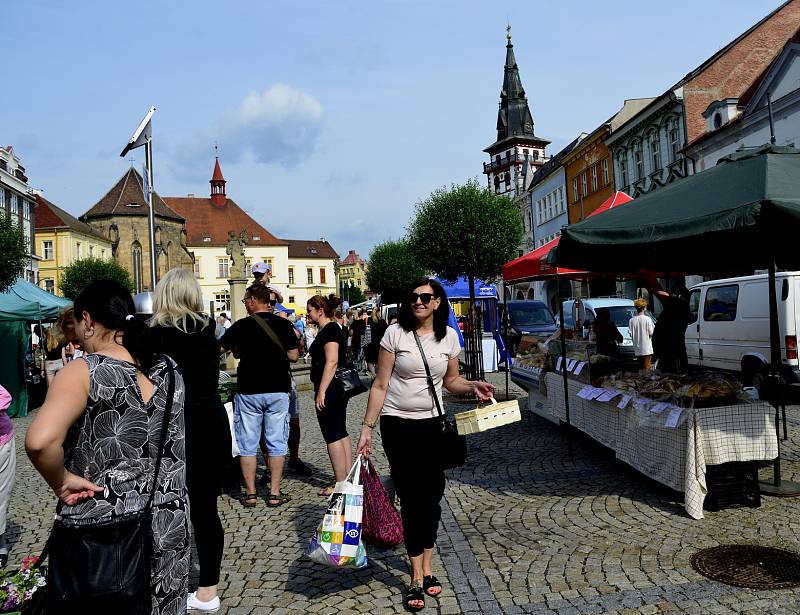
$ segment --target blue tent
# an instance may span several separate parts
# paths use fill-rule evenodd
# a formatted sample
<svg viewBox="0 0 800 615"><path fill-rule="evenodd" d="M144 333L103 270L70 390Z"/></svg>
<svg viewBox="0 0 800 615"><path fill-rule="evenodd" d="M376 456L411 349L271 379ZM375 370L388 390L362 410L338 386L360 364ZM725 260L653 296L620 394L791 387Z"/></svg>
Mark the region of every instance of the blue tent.
<svg viewBox="0 0 800 615"><path fill-rule="evenodd" d="M460 300L469 299L470 295L469 290L469 283L466 277L460 277L453 283L447 282L439 278L436 278L442 285L450 300ZM498 299L497 291L495 286L476 279L474 283L474 292L476 299Z"/></svg>
<svg viewBox="0 0 800 615"><path fill-rule="evenodd" d="M285 307L285 306L279 303L278 302L275 306L275 310L279 312L294 313L295 311L294 309Z"/></svg>

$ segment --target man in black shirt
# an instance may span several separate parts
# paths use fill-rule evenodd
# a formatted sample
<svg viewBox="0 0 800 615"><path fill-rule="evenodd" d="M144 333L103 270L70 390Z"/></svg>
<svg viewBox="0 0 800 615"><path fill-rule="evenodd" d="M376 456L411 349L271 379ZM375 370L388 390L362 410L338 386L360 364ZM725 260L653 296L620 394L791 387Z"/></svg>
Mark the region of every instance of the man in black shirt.
<svg viewBox="0 0 800 615"><path fill-rule="evenodd" d="M664 291L654 274L649 274L646 280L649 292L659 299L663 305L663 309L656 322L652 339L655 356L658 360L658 369L665 373L685 374L688 369L688 360L685 342L685 333L691 318L688 302L688 292L683 284L675 284L670 292Z"/></svg>
<svg viewBox="0 0 800 615"><path fill-rule="evenodd" d="M251 507L257 504L255 480L257 451L262 433L268 452L268 465L270 472L270 492L267 502L268 506L278 506L288 501L288 497L280 492L280 484L288 448L290 375L288 362L296 362L299 356L299 342L290 322L269 312L269 308L277 303L277 299L267 286L255 284L247 288L243 301L249 316L234 323L219 342L223 350L232 350L240 360L237 372L237 392L235 397L234 428L246 490L245 506Z"/></svg>

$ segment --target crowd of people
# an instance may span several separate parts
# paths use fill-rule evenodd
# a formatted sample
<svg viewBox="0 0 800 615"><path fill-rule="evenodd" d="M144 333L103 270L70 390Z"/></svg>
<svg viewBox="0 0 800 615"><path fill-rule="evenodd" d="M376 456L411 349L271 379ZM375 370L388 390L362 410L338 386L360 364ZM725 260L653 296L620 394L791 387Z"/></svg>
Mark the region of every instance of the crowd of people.
<svg viewBox="0 0 800 615"><path fill-rule="evenodd" d="M214 320L203 312L202 292L191 271L173 268L159 282L154 291L153 314L146 319L137 314L128 290L109 280L87 285L57 327L64 339L54 345L42 336L52 359L58 346L73 348L73 358L53 371L47 396L26 433L28 457L58 498L57 523L69 526L102 525L150 507L152 615L216 611L222 607L218 593L225 537L217 506L235 439L244 490L240 504L249 509L263 503L257 492L257 457L260 451L267 467L260 481L266 486L263 504L279 508L292 500L282 488L285 466L303 476L313 472L299 457L300 428L298 399L290 365L302 358L310 363L315 411L331 464L333 480L318 493L329 497L338 481L345 480L353 462L353 443L347 428L347 402L331 392L338 368L354 363L374 378L355 453L366 456L372 454L372 432L380 420L383 444L399 499L412 577L404 603L411 610L423 609L425 597L436 597L443 588L431 571L446 476L433 460L441 427L423 365L429 363L437 398L443 389L488 400L494 388L485 382L468 382L458 375L459 343L455 332L447 327L448 306L443 288L434 280L425 279L410 290L394 324L384 322L377 311L344 312L337 297L314 296L307 302L305 318L293 318L280 308L280 295L269 284L268 269L257 275L242 299L247 316L231 322L224 313ZM232 433L218 391L220 354L230 352L238 359ZM0 412L0 465L13 461L13 425L6 425ZM196 543L199 585L190 593L188 583L191 539ZM0 532L10 491L0 466ZM63 605L63 612L93 612L90 597L81 604ZM159 425L168 416L167 434L160 438ZM419 338L424 357L414 343ZM104 597L104 609L114 604Z"/></svg>

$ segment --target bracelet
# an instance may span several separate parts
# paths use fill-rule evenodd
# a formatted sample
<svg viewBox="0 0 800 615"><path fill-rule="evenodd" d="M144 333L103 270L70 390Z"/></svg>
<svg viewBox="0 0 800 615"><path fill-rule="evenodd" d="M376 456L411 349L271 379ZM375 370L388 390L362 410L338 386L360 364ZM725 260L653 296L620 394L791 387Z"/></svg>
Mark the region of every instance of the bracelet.
<svg viewBox="0 0 800 615"><path fill-rule="evenodd" d="M367 421L366 416L362 421L362 425L369 427L370 429L374 429L376 426L378 421L376 420L372 422Z"/></svg>

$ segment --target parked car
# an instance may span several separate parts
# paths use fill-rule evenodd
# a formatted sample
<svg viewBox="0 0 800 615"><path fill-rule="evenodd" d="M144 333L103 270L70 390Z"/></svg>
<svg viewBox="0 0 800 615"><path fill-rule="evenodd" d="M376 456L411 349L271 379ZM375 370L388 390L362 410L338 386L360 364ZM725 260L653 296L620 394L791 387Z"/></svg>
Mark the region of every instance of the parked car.
<svg viewBox="0 0 800 615"><path fill-rule="evenodd" d="M722 369L740 374L744 383L759 389L764 385L770 359L768 275L755 275L709 281L694 286L690 289L689 306L693 316L685 335L689 364L706 368ZM800 272L782 272L776 274L776 285L778 318L781 346L781 372L788 382L800 382L800 370L798 366L797 329L800 318Z"/></svg>
<svg viewBox="0 0 800 615"><path fill-rule="evenodd" d="M535 335L546 338L552 335L556 330L555 318L547 305L541 301L527 300L509 301L507 307L509 317L511 350L511 354L515 357L522 335Z"/></svg>
<svg viewBox="0 0 800 615"><path fill-rule="evenodd" d="M596 318L596 311L600 308L605 308L609 310L611 320L616 326L623 338L622 343L618 345L619 359L628 362L636 361L632 338L628 326L629 321L636 313L633 300L624 298L586 298L580 300L581 307L577 316L581 323L581 330L577 333L584 338L588 337L590 326ZM575 299L568 299L563 303L565 318L564 323L566 328L575 329ZM647 313L655 321L654 315Z"/></svg>

